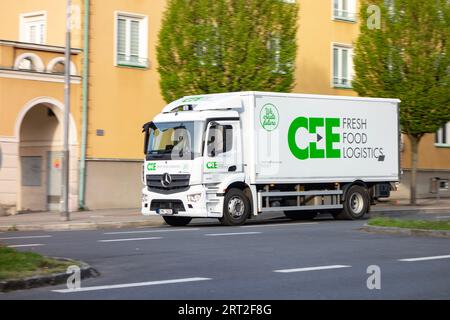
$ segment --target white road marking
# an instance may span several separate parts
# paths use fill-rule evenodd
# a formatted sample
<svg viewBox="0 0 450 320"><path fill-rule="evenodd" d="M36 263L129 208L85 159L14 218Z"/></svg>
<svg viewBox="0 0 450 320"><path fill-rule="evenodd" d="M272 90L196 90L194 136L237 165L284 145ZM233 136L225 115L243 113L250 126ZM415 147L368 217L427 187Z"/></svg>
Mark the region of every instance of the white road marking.
<svg viewBox="0 0 450 320"><path fill-rule="evenodd" d="M97 241L100 242L114 242L131 241L137 241L148 240L152 240L163 239L160 237L149 237L147 238L136 238L118 239L100 240Z"/></svg>
<svg viewBox="0 0 450 320"><path fill-rule="evenodd" d="M310 222L306 223L285 223L269 224L253 225L241 226L241 228L246 228L263 227L282 226L286 226L301 225L312 225L319 224L316 222Z"/></svg>
<svg viewBox="0 0 450 320"><path fill-rule="evenodd" d="M352 266L346 265L328 265L330 266L325 266L311 267L303 268L285 269L275 270L272 272L283 273L304 272L309 271L330 270L331 269L349 268Z"/></svg>
<svg viewBox="0 0 450 320"><path fill-rule="evenodd" d="M44 246L44 244L24 244L20 245L8 245L9 248L16 248L25 247L29 247Z"/></svg>
<svg viewBox="0 0 450 320"><path fill-rule="evenodd" d="M7 240L24 239L29 239L44 238L48 238L53 237L50 235L44 235L40 236L28 236L12 237L0 238L0 240Z"/></svg>
<svg viewBox="0 0 450 320"><path fill-rule="evenodd" d="M247 235L260 234L263 232L241 232L239 233L221 233L205 234L205 236L225 236L242 235Z"/></svg>
<svg viewBox="0 0 450 320"><path fill-rule="evenodd" d="M63 293L72 293L88 291L107 290L111 289L115 289L135 287L149 286L156 285L168 284L181 283L201 281L211 280L211 278L194 277L192 278L188 278L168 280L154 281L134 283L123 284L113 285L95 286L91 287L84 287L77 289L72 289L52 290L52 292Z"/></svg>
<svg viewBox="0 0 450 320"><path fill-rule="evenodd" d="M197 228L186 228L184 229L178 229L160 230L153 230L137 231L133 231L115 232L109 232L103 234L105 235L110 235L129 234L133 234L152 233L168 232L187 231L197 231L201 229Z"/></svg>
<svg viewBox="0 0 450 320"><path fill-rule="evenodd" d="M414 258L400 259L397 261L407 262L424 261L430 260L445 259L450 259L450 255L444 255L440 256L436 256L424 257Z"/></svg>

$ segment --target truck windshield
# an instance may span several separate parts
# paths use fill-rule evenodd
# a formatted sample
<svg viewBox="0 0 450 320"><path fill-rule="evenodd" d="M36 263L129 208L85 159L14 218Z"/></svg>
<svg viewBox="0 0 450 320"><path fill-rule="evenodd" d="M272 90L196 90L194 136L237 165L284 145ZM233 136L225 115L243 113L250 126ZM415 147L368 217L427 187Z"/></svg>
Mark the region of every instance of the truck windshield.
<svg viewBox="0 0 450 320"><path fill-rule="evenodd" d="M203 129L203 122L199 121L187 121L183 122L167 122L155 123L152 129L150 130L146 156L147 160L191 160L197 157L201 156L202 139Z"/></svg>

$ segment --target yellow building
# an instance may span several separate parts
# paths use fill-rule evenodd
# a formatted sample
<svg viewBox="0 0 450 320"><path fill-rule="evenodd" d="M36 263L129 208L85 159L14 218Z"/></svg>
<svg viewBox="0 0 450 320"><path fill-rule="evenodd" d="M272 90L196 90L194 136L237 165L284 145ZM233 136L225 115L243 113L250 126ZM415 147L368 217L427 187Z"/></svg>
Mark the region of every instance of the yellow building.
<svg viewBox="0 0 450 320"><path fill-rule="evenodd" d="M70 210L76 210L81 206L89 209L138 207L140 203L142 144L141 125L159 112L165 104L160 94L156 54L156 44L166 0L72 0L71 103L70 126ZM59 208L62 138L61 126L64 90L63 80L65 33L65 1L45 0L22 0L18 1L0 1L0 205L19 210L55 210ZM352 48L359 32L357 0L298 0L300 4L297 63L295 92L340 95L355 95L351 88L352 72ZM435 176L448 177L450 170L450 128L439 132L437 136L427 135L421 145L419 166L421 170L419 194L429 196L429 178ZM409 145L405 142L403 154L405 172L409 167Z"/></svg>

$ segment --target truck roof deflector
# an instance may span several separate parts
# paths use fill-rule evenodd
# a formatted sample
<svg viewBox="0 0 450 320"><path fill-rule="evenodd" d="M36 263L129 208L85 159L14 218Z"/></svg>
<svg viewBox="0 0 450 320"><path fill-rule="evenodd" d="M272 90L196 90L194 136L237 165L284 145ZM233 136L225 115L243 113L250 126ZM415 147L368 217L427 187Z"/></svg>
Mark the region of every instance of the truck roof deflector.
<svg viewBox="0 0 450 320"><path fill-rule="evenodd" d="M189 97L185 97L169 104L163 109L163 113L169 113L177 111L177 108L186 104L192 105L192 111L216 110L239 109L243 107L241 95L225 95L221 94L216 96L212 95L205 99L198 98L198 101L190 101L187 103L186 100L189 100Z"/></svg>

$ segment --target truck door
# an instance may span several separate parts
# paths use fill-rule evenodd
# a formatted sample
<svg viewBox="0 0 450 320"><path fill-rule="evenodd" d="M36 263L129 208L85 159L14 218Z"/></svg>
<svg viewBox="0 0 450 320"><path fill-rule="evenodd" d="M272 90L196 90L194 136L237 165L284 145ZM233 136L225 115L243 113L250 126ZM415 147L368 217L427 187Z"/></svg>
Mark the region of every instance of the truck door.
<svg viewBox="0 0 450 320"><path fill-rule="evenodd" d="M222 181L224 177L235 173L239 173L243 171L242 155L241 134L240 121L213 121L208 124L204 152L204 177L205 183L217 183Z"/></svg>

